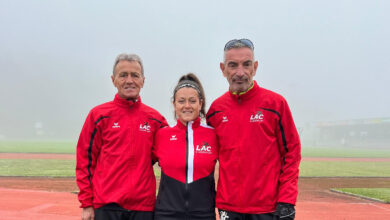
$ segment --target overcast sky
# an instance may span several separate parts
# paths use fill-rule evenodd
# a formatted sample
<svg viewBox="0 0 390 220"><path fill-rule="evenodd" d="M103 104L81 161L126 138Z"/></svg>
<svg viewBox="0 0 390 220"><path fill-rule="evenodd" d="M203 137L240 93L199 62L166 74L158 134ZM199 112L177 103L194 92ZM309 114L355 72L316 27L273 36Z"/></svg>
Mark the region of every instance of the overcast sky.
<svg viewBox="0 0 390 220"><path fill-rule="evenodd" d="M338 0L316 1L213 1L209 0L187 1L174 0L156 1L89 1L42 0L38 1L22 0L0 0L0 139L31 138L35 136L76 140L89 110L96 105L112 100L116 92L110 78L113 63L117 54L124 52L139 54L144 61L146 81L141 94L143 102L160 111L173 126L174 122L170 99L173 88L181 75L191 71L197 74L202 82L206 92L208 109L211 102L227 90L229 85L219 69L219 63L222 59L224 43L233 38L249 38L255 43L255 56L261 65L255 78L261 86L280 93L287 99L297 125L301 126L308 122L383 117L390 117L390 66L390 1L385 0L349 1Z"/></svg>

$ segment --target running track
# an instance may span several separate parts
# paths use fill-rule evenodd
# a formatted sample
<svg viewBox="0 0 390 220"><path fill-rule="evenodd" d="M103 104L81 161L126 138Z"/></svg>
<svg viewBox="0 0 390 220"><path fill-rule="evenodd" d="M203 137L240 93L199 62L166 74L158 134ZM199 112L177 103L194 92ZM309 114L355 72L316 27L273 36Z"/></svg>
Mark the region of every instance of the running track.
<svg viewBox="0 0 390 220"><path fill-rule="evenodd" d="M76 194L64 192L53 192L0 188L0 220L23 220L27 219L46 220L81 220ZM384 204L350 197L336 194L333 201L302 201L297 202L297 220L358 220L381 219L390 219L390 204Z"/></svg>
<svg viewBox="0 0 390 220"><path fill-rule="evenodd" d="M305 185L305 181L300 181L299 185L300 191L298 198L296 220L361 220L390 219L390 205L334 193L327 190L317 190L312 184ZM7 187L0 186L0 220L20 220L24 219L49 220L66 220L81 219L80 215L81 211L78 207L77 195L67 192L53 192L38 190L15 189ZM20 159L24 157L24 154L0 154L0 158L10 158L14 157ZM58 159L59 155L45 155L45 159ZM63 159L74 159L74 156L62 155ZM318 158L304 158L304 160L318 160ZM385 185L388 187L389 180L385 178ZM341 160L335 159L325 158L321 160ZM42 158L42 155L33 155L37 158ZM31 154L25 156L31 158ZM328 181L325 177L322 181ZM0 182L5 180L0 178ZM75 180L70 180L73 184ZM382 160L388 161L388 158ZM356 179L357 182L361 181ZM371 158L366 160L372 160Z"/></svg>

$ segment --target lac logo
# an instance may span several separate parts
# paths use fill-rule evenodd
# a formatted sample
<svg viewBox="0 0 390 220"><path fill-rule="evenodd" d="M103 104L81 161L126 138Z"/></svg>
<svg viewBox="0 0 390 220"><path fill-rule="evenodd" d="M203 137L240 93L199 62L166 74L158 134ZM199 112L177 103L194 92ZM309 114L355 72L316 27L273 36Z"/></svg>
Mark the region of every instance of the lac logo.
<svg viewBox="0 0 390 220"><path fill-rule="evenodd" d="M197 153L208 154L212 154L211 148L212 148L207 142L203 142L203 145L201 146L197 145L196 147L196 151Z"/></svg>
<svg viewBox="0 0 390 220"><path fill-rule="evenodd" d="M149 124L147 123L149 122L145 122L142 124L140 124L139 130L142 131L146 132L150 132L150 128L151 128Z"/></svg>
<svg viewBox="0 0 390 220"><path fill-rule="evenodd" d="M250 118L250 122L262 122L264 118L264 116L262 112L261 111L257 111L256 114L252 114Z"/></svg>

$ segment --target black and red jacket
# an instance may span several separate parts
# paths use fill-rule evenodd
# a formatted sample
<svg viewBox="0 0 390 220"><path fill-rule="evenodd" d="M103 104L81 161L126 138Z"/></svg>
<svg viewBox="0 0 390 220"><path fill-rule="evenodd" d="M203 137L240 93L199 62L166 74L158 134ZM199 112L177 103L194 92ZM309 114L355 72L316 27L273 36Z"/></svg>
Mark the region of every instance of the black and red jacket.
<svg viewBox="0 0 390 220"><path fill-rule="evenodd" d="M161 168L161 180L155 208L156 219L163 219L173 217L177 219L181 219L195 217L208 217L213 218L215 215L215 193L214 170L218 154L218 145L214 129L206 125L200 124L200 117L194 121L189 122L185 125L178 121L176 126L172 127L166 127L158 131L153 149L153 155L158 161Z"/></svg>
<svg viewBox="0 0 390 220"><path fill-rule="evenodd" d="M217 189L216 206L220 209L236 212L254 214L275 212L277 202L295 204L298 191L298 175L301 156L301 147L299 137L288 105L283 97L273 92L260 87L255 81L253 88L241 95L235 95L230 92L226 93L213 102L207 114L208 124L214 127L217 134L220 146L219 155L219 179Z"/></svg>
<svg viewBox="0 0 390 220"><path fill-rule="evenodd" d="M82 207L87 207L91 206L98 208L109 203L116 203L122 207L129 210L146 211L153 211L155 202L155 178L152 166L151 156L151 152L155 134L161 128L167 125L166 119L155 110L143 104L140 98L135 102L126 100L122 98L117 93L114 100L98 106L92 109L89 114L82 129L77 146L77 158L76 175L77 181L80 191L78 197Z"/></svg>

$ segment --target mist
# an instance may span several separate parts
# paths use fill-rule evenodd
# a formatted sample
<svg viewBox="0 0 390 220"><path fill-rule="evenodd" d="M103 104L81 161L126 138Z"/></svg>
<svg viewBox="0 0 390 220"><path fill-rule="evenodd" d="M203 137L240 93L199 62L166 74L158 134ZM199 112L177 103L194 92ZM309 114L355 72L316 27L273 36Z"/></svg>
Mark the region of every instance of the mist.
<svg viewBox="0 0 390 220"><path fill-rule="evenodd" d="M112 100L116 92L110 78L115 57L121 52L136 53L143 59L146 79L141 94L142 101L156 109L167 118L171 126L175 124L171 102L172 91L180 76L189 72L195 73L203 84L207 97L206 110L212 101L228 90L228 84L218 66L222 60L224 43L235 38L247 38L253 40L255 47L255 58L260 62L255 79L261 86L279 93L287 99L298 128L305 128L316 123L390 117L389 85L390 79L390 33L389 22L390 1L367 1L207 1L187 2L178 0L133 2L127 1L22 1L0 1L0 140L23 139L57 139L76 140L89 110L99 104Z"/></svg>

